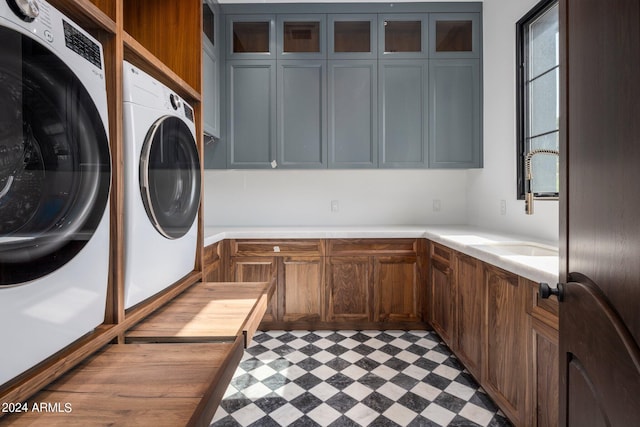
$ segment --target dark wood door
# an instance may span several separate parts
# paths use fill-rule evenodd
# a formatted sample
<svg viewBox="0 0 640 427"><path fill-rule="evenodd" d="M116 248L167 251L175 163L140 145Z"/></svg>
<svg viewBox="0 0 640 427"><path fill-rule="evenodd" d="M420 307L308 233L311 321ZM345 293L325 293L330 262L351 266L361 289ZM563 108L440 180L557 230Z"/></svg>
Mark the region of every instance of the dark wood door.
<svg viewBox="0 0 640 427"><path fill-rule="evenodd" d="M560 15L563 76L561 82L563 113L562 150L561 229L561 277L566 279L564 300L560 305L560 426L637 426L640 419L640 351L638 345L640 341L640 193L637 186L640 180L640 3L636 0L561 0Z"/></svg>

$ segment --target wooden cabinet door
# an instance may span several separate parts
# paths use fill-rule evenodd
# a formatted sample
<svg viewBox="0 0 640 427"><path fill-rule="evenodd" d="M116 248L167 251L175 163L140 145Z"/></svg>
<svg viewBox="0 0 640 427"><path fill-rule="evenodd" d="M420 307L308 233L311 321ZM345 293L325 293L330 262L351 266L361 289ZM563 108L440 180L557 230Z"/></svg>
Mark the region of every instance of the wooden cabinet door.
<svg viewBox="0 0 640 427"><path fill-rule="evenodd" d="M482 265L479 260L457 252L455 264L456 276L456 313L457 317L455 349L457 355L471 373L480 379L482 355L482 338L484 313L483 295Z"/></svg>
<svg viewBox="0 0 640 427"><path fill-rule="evenodd" d="M531 330L529 338L531 360L529 364L531 388L531 396L528 416L530 425L540 427L554 427L558 425L559 398L559 370L558 331L537 319L531 319Z"/></svg>
<svg viewBox="0 0 640 427"><path fill-rule="evenodd" d="M324 270L323 259L319 257L282 257L279 267L280 271L278 281L279 293L283 300L282 305L281 319L286 322L294 322L299 320L310 321L319 321L324 320L323 312L324 302L323 296Z"/></svg>
<svg viewBox="0 0 640 427"><path fill-rule="evenodd" d="M372 321L373 291L373 270L370 257L351 257L333 257L327 258L327 278L326 289L327 321Z"/></svg>
<svg viewBox="0 0 640 427"><path fill-rule="evenodd" d="M420 301L418 264L416 256L376 256L374 260L374 290L375 296L374 321L420 321Z"/></svg>
<svg viewBox="0 0 640 427"><path fill-rule="evenodd" d="M455 291L453 279L452 270L449 266L439 261L432 258L430 271L431 289L430 300L431 298L431 325L445 342L451 346L454 335L454 299Z"/></svg>
<svg viewBox="0 0 640 427"><path fill-rule="evenodd" d="M525 284L520 285L518 276L489 265L485 264L484 273L485 299L487 318L487 327L484 334L485 358L483 378L484 386L508 417L517 425L522 425L525 403L527 370L526 343L527 336L526 291Z"/></svg>
<svg viewBox="0 0 640 427"><path fill-rule="evenodd" d="M232 257L230 270L231 281L240 282L270 282L275 283L277 274L277 259L274 257ZM268 322L277 320L278 315L277 303L279 291L276 286L276 289L262 321Z"/></svg>

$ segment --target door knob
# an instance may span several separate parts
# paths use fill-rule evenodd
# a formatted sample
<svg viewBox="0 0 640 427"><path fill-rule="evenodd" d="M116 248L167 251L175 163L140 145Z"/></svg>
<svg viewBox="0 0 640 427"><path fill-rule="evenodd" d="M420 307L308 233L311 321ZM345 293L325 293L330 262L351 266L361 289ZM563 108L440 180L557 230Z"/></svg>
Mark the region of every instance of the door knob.
<svg viewBox="0 0 640 427"><path fill-rule="evenodd" d="M564 293L564 286L562 283L558 283L556 288L552 288L546 283L539 283L539 293L540 297L544 299L548 299L551 295L555 295L559 301L563 301Z"/></svg>

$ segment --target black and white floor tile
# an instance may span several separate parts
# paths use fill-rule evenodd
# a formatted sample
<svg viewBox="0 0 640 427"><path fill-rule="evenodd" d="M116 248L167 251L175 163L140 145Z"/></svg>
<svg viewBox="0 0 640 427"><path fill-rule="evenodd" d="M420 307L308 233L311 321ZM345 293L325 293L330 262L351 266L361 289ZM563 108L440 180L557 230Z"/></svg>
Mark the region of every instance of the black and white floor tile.
<svg viewBox="0 0 640 427"><path fill-rule="evenodd" d="M279 426L426 426L511 426L509 422L435 333L427 331L270 331L258 332L243 358L212 421L211 427L242 426L262 427Z"/></svg>

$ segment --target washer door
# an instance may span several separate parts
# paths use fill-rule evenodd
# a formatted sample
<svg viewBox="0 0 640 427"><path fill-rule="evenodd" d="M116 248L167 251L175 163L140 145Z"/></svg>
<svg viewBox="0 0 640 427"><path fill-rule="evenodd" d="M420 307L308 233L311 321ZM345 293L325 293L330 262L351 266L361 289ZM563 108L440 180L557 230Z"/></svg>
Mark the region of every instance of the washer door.
<svg viewBox="0 0 640 427"><path fill-rule="evenodd" d="M71 69L51 51L30 38L10 29L0 27L0 286L12 286L33 280L53 272L75 257L92 237L107 207L111 175L108 139L100 115L89 94Z"/></svg>
<svg viewBox="0 0 640 427"><path fill-rule="evenodd" d="M147 134L142 150L140 162L140 186L143 203L149 218L158 232L168 239L176 239L182 237L191 229L198 211L200 196L200 165L196 142L191 131L184 121L174 116L165 116L155 122Z"/></svg>

